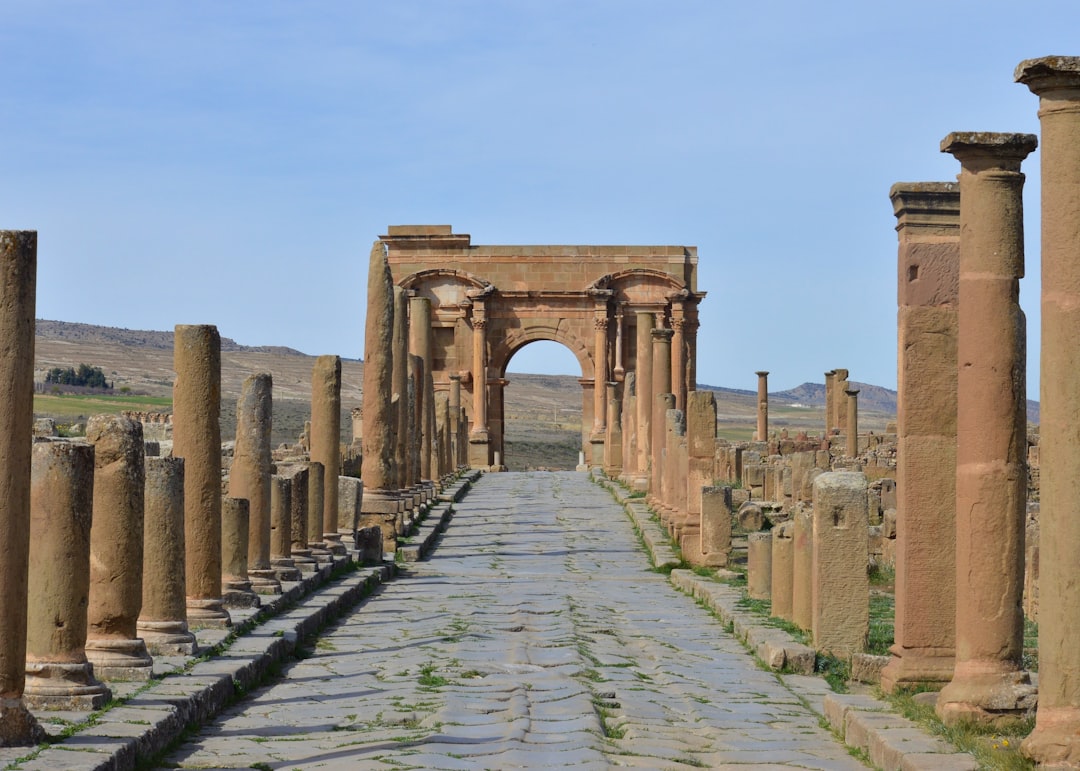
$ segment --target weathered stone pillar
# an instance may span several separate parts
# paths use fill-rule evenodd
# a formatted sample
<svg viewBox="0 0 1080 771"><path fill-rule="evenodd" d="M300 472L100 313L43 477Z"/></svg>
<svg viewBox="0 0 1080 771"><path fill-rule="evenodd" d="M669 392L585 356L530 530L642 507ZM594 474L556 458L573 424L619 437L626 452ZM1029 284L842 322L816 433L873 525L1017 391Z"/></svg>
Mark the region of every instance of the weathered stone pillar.
<svg viewBox="0 0 1080 771"><path fill-rule="evenodd" d="M400 502L395 494L396 482L393 466L396 422L392 422L391 398L393 383L392 339L394 308L391 276L382 243L376 241L371 250L368 278L368 304L365 328L365 344L363 392L364 430L361 475L365 488L362 505L361 526L379 525L382 529L385 553L396 552L396 523Z"/></svg>
<svg viewBox="0 0 1080 771"><path fill-rule="evenodd" d="M185 459L185 565L188 612L188 621L195 626L230 626L232 620L222 604L221 587L221 447L219 418L220 408L220 335L213 325L176 325L174 333L174 366L176 377L173 392L173 454Z"/></svg>
<svg viewBox="0 0 1080 771"><path fill-rule="evenodd" d="M749 533L747 537L748 548L747 563L747 594L752 599L770 599L772 570L772 534L767 531Z"/></svg>
<svg viewBox="0 0 1080 771"><path fill-rule="evenodd" d="M607 335L609 323L607 305L607 301L611 294L611 290L598 290L603 292L603 297L595 297L594 321L594 371L593 438L601 438L606 429L606 384L608 377ZM594 289L594 294L600 293Z"/></svg>
<svg viewBox="0 0 1080 771"><path fill-rule="evenodd" d="M247 560L250 519L250 507L248 499L225 497L222 502L222 565L223 603L228 608L248 608L260 606L260 600L247 576Z"/></svg>
<svg viewBox="0 0 1080 771"><path fill-rule="evenodd" d="M846 429L847 410L847 406L846 402L847 398L845 393L848 387L849 370L841 368L839 368L834 371L834 401L833 405L836 427L840 434L844 434Z"/></svg>
<svg viewBox="0 0 1080 771"><path fill-rule="evenodd" d="M604 469L608 477L613 479L618 477L622 471L623 462L622 458L623 440L623 433L621 423L621 405L622 401L619 396L617 383L607 383L607 401L608 417L605 438L605 446Z"/></svg>
<svg viewBox="0 0 1080 771"><path fill-rule="evenodd" d="M672 321L671 369L672 391L676 398L676 409L685 410L687 402L687 359L686 350L687 346L685 330L688 323L684 315L684 303L680 301L672 301Z"/></svg>
<svg viewBox="0 0 1080 771"><path fill-rule="evenodd" d="M438 457L433 469L436 481L450 473L454 466L452 459L449 396L441 392L435 395L435 405L434 409L435 421L435 438Z"/></svg>
<svg viewBox="0 0 1080 771"><path fill-rule="evenodd" d="M459 444L459 439L461 432L461 377L458 373L448 375L450 388L448 397L449 415L449 429L451 441L452 471L456 471L464 464L463 451Z"/></svg>
<svg viewBox="0 0 1080 771"><path fill-rule="evenodd" d="M867 479L860 472L827 472L817 477L814 482L811 609L814 646L818 650L845 659L865 648L869 627L868 537Z"/></svg>
<svg viewBox="0 0 1080 771"><path fill-rule="evenodd" d="M758 377L757 390L757 429L755 439L760 442L768 441L768 387L767 383L768 371L758 371L755 373Z"/></svg>
<svg viewBox="0 0 1080 771"><path fill-rule="evenodd" d="M298 581L302 576L291 555L292 531L292 500L293 494L291 478L280 474L276 474L271 477L271 563L280 581Z"/></svg>
<svg viewBox="0 0 1080 771"><path fill-rule="evenodd" d="M486 332L487 322L484 303L481 298L475 298L472 307L472 343L473 351L472 372L473 404L472 419L473 423L469 438L469 465L475 468L487 468L490 464L487 404L487 359Z"/></svg>
<svg viewBox="0 0 1080 771"><path fill-rule="evenodd" d="M4 545L4 558L0 562L0 662L0 746L20 746L33 745L45 739L45 733L23 703L26 657L28 568L30 545L31 436L33 421L33 382L36 286L36 232L3 230L0 234L0 406L0 456L5 459L0 465L0 540Z"/></svg>
<svg viewBox="0 0 1080 771"><path fill-rule="evenodd" d="M829 436L836 427L835 412L836 397L835 394L835 382L836 370L825 371L825 436Z"/></svg>
<svg viewBox="0 0 1080 771"><path fill-rule="evenodd" d="M793 620L794 560L794 524L789 520L773 527L772 532L771 581L770 585L771 595L771 615L788 621Z"/></svg>
<svg viewBox="0 0 1080 771"><path fill-rule="evenodd" d="M797 508L793 521L793 585L792 608L793 622L803 630L812 631L813 623L812 593L813 589L813 511L809 508Z"/></svg>
<svg viewBox="0 0 1080 771"><path fill-rule="evenodd" d="M136 629L152 654L161 655L180 653L191 655L198 649L195 637L188 629L186 607L184 517L184 459L174 457L147 457L145 461L144 531L142 603Z"/></svg>
<svg viewBox="0 0 1080 771"><path fill-rule="evenodd" d="M268 373L256 373L244 379L237 405L237 426L233 460L230 467L228 493L230 497L249 500L248 571L253 590L261 594L281 594L281 585L271 565L270 534L270 480L273 469L271 450L272 404L272 376Z"/></svg>
<svg viewBox="0 0 1080 771"><path fill-rule="evenodd" d="M323 533L324 525L325 500L328 485L324 467L320 462L312 461L307 464L308 473L307 534L308 539L307 545L316 561L320 563L332 563L333 555L329 548L329 544ZM335 502L334 534L336 537L336 504ZM337 485L333 485L336 493Z"/></svg>
<svg viewBox="0 0 1080 771"><path fill-rule="evenodd" d="M853 458L858 457L858 403L857 398L859 391L850 389L844 391L846 398L846 412L847 416L846 421L846 456Z"/></svg>
<svg viewBox="0 0 1080 771"><path fill-rule="evenodd" d="M338 491L338 517L337 528L338 532L343 539L347 538L349 543L352 544L359 522L363 492L363 483L360 479L353 477L339 476L337 481Z"/></svg>
<svg viewBox="0 0 1080 771"><path fill-rule="evenodd" d="M650 424L651 434L652 461L650 479L650 496L659 494L661 466L660 461L661 453L665 446L666 425L665 414L668 409L673 409L674 399L669 401L660 399L660 395L671 394L671 357L670 353L672 330L664 328L652 329L652 401L653 411Z"/></svg>
<svg viewBox="0 0 1080 771"><path fill-rule="evenodd" d="M433 356L432 351L431 306L430 299L420 296L411 296L409 300L409 351L423 360L423 371L429 376L432 371ZM432 469L432 461L435 451L433 444L434 420L432 409L434 402L433 384L429 385L430 377L426 377L422 386L422 412L420 420L421 425L420 478L425 480L432 479L436 474Z"/></svg>
<svg viewBox="0 0 1080 771"><path fill-rule="evenodd" d="M111 696L109 689L94 678L92 667L85 654L87 635L87 611L90 577L90 538L93 494L94 452L92 445L45 441L34 443L30 492L30 536L33 547L30 553L28 599L30 609L26 640L26 680L24 698L28 706L40 708L88 710L100 708Z"/></svg>
<svg viewBox="0 0 1080 771"><path fill-rule="evenodd" d="M409 417L408 384L409 373L407 297L403 288L395 285L393 289L393 304L394 308L392 336L392 392L397 404L394 450L395 486L400 491L404 491L412 485L408 454L409 434ZM411 500L406 497L406 508L411 508Z"/></svg>
<svg viewBox="0 0 1080 771"><path fill-rule="evenodd" d="M624 382L625 376L623 339L624 327L624 316L621 304L616 303L615 318L615 327L616 331L614 361L613 372L613 379L617 382Z"/></svg>
<svg viewBox="0 0 1080 771"><path fill-rule="evenodd" d="M317 563L308 544L308 523L310 470L311 464L306 462L280 467L278 472L290 481L289 512L290 537L288 554L295 566L304 572L314 572L317 568Z"/></svg>
<svg viewBox="0 0 1080 771"><path fill-rule="evenodd" d="M1026 322L1018 301L1019 281L1024 271L1021 162L1038 144L1034 134L951 133L942 141L941 150L953 154L961 163L958 384L956 519L957 615L956 665L952 681L942 691L935 710L945 723L968 721L996 724L1020 718L1035 702L1035 692L1022 668L1023 638L1022 596L1026 497Z"/></svg>
<svg viewBox="0 0 1080 771"><path fill-rule="evenodd" d="M700 489L701 527L701 548L704 558L704 564L711 567L727 567L731 550L731 518L730 487L705 486Z"/></svg>
<svg viewBox="0 0 1080 771"><path fill-rule="evenodd" d="M105 680L150 680L153 661L136 629L142 602L144 499L145 474L142 424L125 416L91 416L87 424L86 438L94 446L93 519L90 534L90 564L86 654L98 678Z"/></svg>
<svg viewBox="0 0 1080 771"><path fill-rule="evenodd" d="M895 625L892 659L882 671L881 685L888 693L907 684L946 683L953 677L955 647L955 603L957 362L960 192L957 183L895 184L890 192L898 222L898 286L897 505L896 538Z"/></svg>
<svg viewBox="0 0 1080 771"><path fill-rule="evenodd" d="M651 432L654 397L653 386L652 341L652 332L655 322L654 313L638 312L636 316L636 351L637 423L637 479L634 485L641 489L647 488L652 457L652 445Z"/></svg>
<svg viewBox="0 0 1080 771"><path fill-rule="evenodd" d="M309 534L314 541L321 532L320 541L335 554L345 554L346 550L337 531L338 499L338 489L336 481L340 473L341 445L341 359L335 355L325 355L317 358L313 368L312 381L312 427L310 460L322 464L324 470L323 507L318 513L321 520L317 529Z"/></svg>
<svg viewBox="0 0 1080 771"><path fill-rule="evenodd" d="M620 425L623 437L622 452L622 468L621 479L625 482L631 481L637 473L637 429L636 425L637 407L636 395L637 391L636 372L630 371L623 374L623 381Z"/></svg>
<svg viewBox="0 0 1080 771"><path fill-rule="evenodd" d="M1076 571L1080 561L1080 518L1076 509L1080 498L1080 478L1075 471L1080 460L1080 438L1077 434L1077 412L1080 401L1080 352L1076 344L1080 337L1080 204L1077 197L1080 186L1080 57L1049 56L1020 62L1014 76L1038 96L1041 134L1041 238L1042 258L1040 428L1040 513L1039 702L1035 728L1022 747L1024 754L1037 761L1080 767L1080 651L1077 622L1080 617L1080 595L1076 590Z"/></svg>

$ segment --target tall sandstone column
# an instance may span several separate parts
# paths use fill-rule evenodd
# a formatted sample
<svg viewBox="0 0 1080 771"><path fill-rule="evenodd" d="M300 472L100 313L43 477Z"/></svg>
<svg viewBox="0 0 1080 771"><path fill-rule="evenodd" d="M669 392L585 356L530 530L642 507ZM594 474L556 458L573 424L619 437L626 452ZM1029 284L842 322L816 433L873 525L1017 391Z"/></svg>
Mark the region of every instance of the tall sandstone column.
<svg viewBox="0 0 1080 771"><path fill-rule="evenodd" d="M97 677L106 680L150 680L153 661L136 629L142 603L144 527L145 450L141 423L126 417L101 415L89 418L86 431L87 440L94 446L93 519L91 528L87 655Z"/></svg>
<svg viewBox="0 0 1080 771"><path fill-rule="evenodd" d="M431 300L425 297L414 296L409 298L409 352L423 359L424 380L422 390L420 477L424 480L430 480L437 477L437 448L434 443L434 428L435 424L433 383L431 377L433 360L431 318Z"/></svg>
<svg viewBox="0 0 1080 771"><path fill-rule="evenodd" d="M185 579L184 508L184 460L176 457L150 457L145 459L144 534L144 568L141 611L136 627L152 653L162 655L178 653L191 655L197 651L197 643L187 624Z"/></svg>
<svg viewBox="0 0 1080 771"><path fill-rule="evenodd" d="M936 709L944 723L967 721L998 725L1021 717L1034 705L1035 692L1022 668L1023 632L1024 525L1026 506L1026 461L1025 318L1018 301L1019 281L1024 271L1021 161L1037 146L1035 135L963 132L948 134L940 146L961 162L957 462L956 506L957 628L956 664L953 679L940 693Z"/></svg>
<svg viewBox="0 0 1080 771"><path fill-rule="evenodd" d="M846 398L846 455L851 458L858 457L858 398L859 390L855 389L849 389L844 391Z"/></svg>
<svg viewBox="0 0 1080 771"><path fill-rule="evenodd" d="M757 427L755 440L761 442L768 441L768 371L757 371L756 374L758 378L757 389Z"/></svg>
<svg viewBox="0 0 1080 771"><path fill-rule="evenodd" d="M317 358L313 368L312 381L312 397L311 460L322 464L324 471L323 504L320 529L322 537L318 539L319 532L309 533L310 540L324 540L331 551L338 554L344 554L346 550L337 531L338 509L338 490L337 479L340 473L341 441L341 359L335 355L325 355Z"/></svg>
<svg viewBox="0 0 1080 771"><path fill-rule="evenodd" d="M471 323L472 329L472 379L473 397L472 428L469 435L468 464L474 468L487 468L491 463L488 427L487 380L487 352L486 333L487 321L484 302L482 297L473 298Z"/></svg>
<svg viewBox="0 0 1080 771"><path fill-rule="evenodd" d="M243 382L237 405L237 427L233 461L230 467L228 492L230 497L249 500L248 577L255 592L262 594L281 594L281 585L270 562L270 480L273 470L271 450L272 404L272 376L268 373L259 373L248 376Z"/></svg>
<svg viewBox="0 0 1080 771"><path fill-rule="evenodd" d="M230 497L224 497L222 501L222 568L223 602L226 608L247 608L258 607L262 604L257 594L253 591L251 582L248 577L247 557L250 525L250 504L247 499Z"/></svg>
<svg viewBox="0 0 1080 771"><path fill-rule="evenodd" d="M90 539L93 493L94 451L92 446L61 441L42 441L34 444L30 490L31 508L30 533L34 547L31 553L28 595L30 609L26 641L26 684L24 696L27 703L38 708L88 710L100 708L110 697L110 690L97 680L85 653L87 634L87 611L90 577Z"/></svg>
<svg viewBox="0 0 1080 771"><path fill-rule="evenodd" d="M833 405L835 426L841 434L844 434L846 427L847 409L846 402L847 398L845 392L848 388L848 382L849 370L841 368L839 368L834 371L834 395Z"/></svg>
<svg viewBox="0 0 1080 771"><path fill-rule="evenodd" d="M392 335L392 389L393 397L397 402L397 422L394 435L395 442L394 461L396 476L396 487L403 492L412 485L408 453L409 437L409 418L408 385L409 374L407 297L403 288L394 285L393 290L393 301L394 309ZM405 496L406 508L411 508L411 496Z"/></svg>
<svg viewBox="0 0 1080 771"><path fill-rule="evenodd" d="M4 557L0 562L0 673L0 746L19 746L34 745L45 738L45 732L24 705L25 669L28 603L27 599L30 534L31 437L33 420L33 382L36 286L36 232L3 230L0 234L0 406L0 540L4 545Z"/></svg>
<svg viewBox="0 0 1080 771"><path fill-rule="evenodd" d="M651 432L653 403L652 376L653 371L652 348L652 333L655 323L654 313L644 312L636 312L636 394L637 414L636 431L637 443L636 486L640 489L647 489L651 459Z"/></svg>
<svg viewBox="0 0 1080 771"><path fill-rule="evenodd" d="M195 626L230 626L231 620L222 603L221 580L221 448L219 416L220 412L220 335L214 325L176 325L174 335L174 366L176 377L173 393L173 453L185 460L185 503L186 587L188 594L188 621Z"/></svg>
<svg viewBox="0 0 1080 771"><path fill-rule="evenodd" d="M606 386L609 368L607 350L608 331L609 323L607 307L607 300L612 290L597 290L605 293L602 299L597 296L594 311L594 409L593 440L601 440L606 429L607 410L606 405ZM592 465L602 465L602 459L592 459Z"/></svg>
<svg viewBox="0 0 1080 771"><path fill-rule="evenodd" d="M955 650L955 608L957 363L960 187L951 181L895 184L890 193L898 223L898 299L897 494L895 614L894 644L890 649L892 659L882 671L881 685L886 692L921 683L945 684L952 678Z"/></svg>
<svg viewBox="0 0 1080 771"><path fill-rule="evenodd" d="M825 379L825 433L826 437L830 435L836 426L835 413L835 384L836 370L831 370L824 373Z"/></svg>
<svg viewBox="0 0 1080 771"><path fill-rule="evenodd" d="M1075 471L1080 460L1080 438L1077 434L1077 412L1080 407L1080 350L1076 347L1080 336L1080 106L1080 57L1049 56L1020 62L1014 76L1038 96L1041 131L1041 238L1042 252L1040 424L1040 513L1039 704L1035 728L1021 747L1025 755L1042 763L1080 767L1080 606L1080 595L1076 590L1076 571L1080 561L1080 478Z"/></svg>
<svg viewBox="0 0 1080 771"><path fill-rule="evenodd" d="M449 374L449 393L448 397L449 419L448 429L450 436L452 465L451 472L455 472L464 464L463 451L460 445L459 438L461 431L460 425L461 419L461 376L457 374Z"/></svg>
<svg viewBox="0 0 1080 771"><path fill-rule="evenodd" d="M396 524L399 501L395 494L396 482L394 471L395 433L397 426L391 421L392 413L393 361L392 350L394 309L392 281L384 246L376 241L371 250L368 278L363 390L363 450L361 475L364 485L360 527L379 526L382 530L384 554L396 553Z"/></svg>
<svg viewBox="0 0 1080 771"><path fill-rule="evenodd" d="M651 330L652 348L652 393L651 440L652 458L650 480L650 495L654 496L659 494L661 475L661 456L666 444L666 411L673 408L673 404L659 399L662 394L671 394L671 342L673 331L664 327Z"/></svg>

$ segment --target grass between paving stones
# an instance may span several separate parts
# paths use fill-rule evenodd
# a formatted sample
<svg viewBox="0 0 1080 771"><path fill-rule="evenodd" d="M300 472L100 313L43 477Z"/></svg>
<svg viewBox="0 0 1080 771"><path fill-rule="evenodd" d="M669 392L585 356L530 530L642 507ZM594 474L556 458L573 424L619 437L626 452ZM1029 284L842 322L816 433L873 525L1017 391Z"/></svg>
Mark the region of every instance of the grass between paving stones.
<svg viewBox="0 0 1080 771"><path fill-rule="evenodd" d="M918 702L915 698L918 690L908 690L892 694L878 693L879 697L890 703L900 714L961 750L973 754L981 769L989 771L1028 771L1036 767L1034 763L1021 755L1019 749L1022 739L1030 733L1034 726L1034 718L1027 719L1007 729L993 728L966 723L946 727L938 718L933 706Z"/></svg>

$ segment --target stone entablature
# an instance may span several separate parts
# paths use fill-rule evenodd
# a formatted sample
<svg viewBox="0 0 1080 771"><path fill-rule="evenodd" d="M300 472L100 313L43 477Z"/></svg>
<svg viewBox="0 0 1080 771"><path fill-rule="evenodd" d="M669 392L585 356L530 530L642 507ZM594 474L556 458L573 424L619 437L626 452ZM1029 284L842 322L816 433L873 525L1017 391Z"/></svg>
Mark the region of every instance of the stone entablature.
<svg viewBox="0 0 1080 771"><path fill-rule="evenodd" d="M450 390L450 375L460 375L468 397L462 400L473 426L470 434L471 464L489 466L495 453L503 453L503 392L506 368L514 353L528 343L545 339L561 343L573 352L582 369L583 445L594 464L602 463L602 445L607 423L607 389L596 383L619 382L636 367L636 312L655 313L656 326L673 330L672 369L677 406L682 407L695 381L697 306L706 294L697 290L697 249L685 246L473 245L468 234L454 234L450 225L389 226L387 235L381 236L394 282L414 295L431 301L431 367L436 393ZM481 372L486 388L475 388Z"/></svg>

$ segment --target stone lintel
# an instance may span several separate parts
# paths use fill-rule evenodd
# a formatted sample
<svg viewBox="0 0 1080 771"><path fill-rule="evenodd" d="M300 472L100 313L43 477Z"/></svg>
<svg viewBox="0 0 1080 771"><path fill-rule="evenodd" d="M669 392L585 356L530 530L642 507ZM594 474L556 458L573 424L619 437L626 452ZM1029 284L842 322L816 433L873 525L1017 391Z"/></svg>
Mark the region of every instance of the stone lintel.
<svg viewBox="0 0 1080 771"><path fill-rule="evenodd" d="M901 182L893 185L890 189L889 194L897 221L896 230L913 226L959 228L960 188L957 182Z"/></svg>
<svg viewBox="0 0 1080 771"><path fill-rule="evenodd" d="M1080 89L1080 56L1046 56L1022 61L1017 66L1014 72L1014 80L1028 86L1033 93L1039 94L1044 91L1062 89Z"/></svg>
<svg viewBox="0 0 1080 771"><path fill-rule="evenodd" d="M962 162L988 160L1004 162L1000 165L1015 164L1019 170L1019 162L1028 156L1038 145L1037 135L1032 134L989 132L950 132L940 143L941 152L949 153Z"/></svg>
<svg viewBox="0 0 1080 771"><path fill-rule="evenodd" d="M380 236L380 241L387 242L409 249L452 249L469 248L471 244L471 237L467 234L453 234L451 225L390 225L386 235Z"/></svg>

